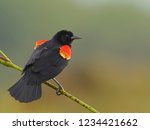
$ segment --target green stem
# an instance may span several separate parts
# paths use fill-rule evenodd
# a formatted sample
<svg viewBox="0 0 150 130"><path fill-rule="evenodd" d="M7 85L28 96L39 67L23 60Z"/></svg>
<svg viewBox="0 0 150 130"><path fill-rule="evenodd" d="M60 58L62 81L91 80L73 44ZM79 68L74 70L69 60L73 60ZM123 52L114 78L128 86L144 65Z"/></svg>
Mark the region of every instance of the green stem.
<svg viewBox="0 0 150 130"><path fill-rule="evenodd" d="M2 54L3 58L4 56L6 60L10 62L12 61L7 57L8 56L4 53L2 53L4 52L0 50L0 54Z"/></svg>
<svg viewBox="0 0 150 130"><path fill-rule="evenodd" d="M63 90L61 91L64 96L65 94L65 96L79 104L90 111L94 113L98 113L98 111L94 108L84 102L76 97L67 92L68 91ZM49 83L50 82L46 82L43 84L45 84L56 90L58 90L58 87L54 85Z"/></svg>
<svg viewBox="0 0 150 130"><path fill-rule="evenodd" d="M61 91L64 96L65 94L65 96L79 104L91 112L96 113L98 113L98 111L92 107L76 97L67 92L68 91L63 90ZM17 70L22 72L23 69L15 64L11 62L11 61L0 49L0 53L1 53L3 57L0 57L0 63L4 65L5 66L10 67ZM48 82L43 83L50 87L54 89L54 90L58 90L58 86L56 86L52 84L47 81Z"/></svg>

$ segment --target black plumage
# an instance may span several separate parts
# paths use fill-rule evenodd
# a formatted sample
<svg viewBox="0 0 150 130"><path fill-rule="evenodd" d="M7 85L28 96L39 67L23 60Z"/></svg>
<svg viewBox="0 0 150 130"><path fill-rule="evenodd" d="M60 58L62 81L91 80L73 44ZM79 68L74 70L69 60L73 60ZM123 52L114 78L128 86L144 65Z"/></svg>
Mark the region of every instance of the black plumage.
<svg viewBox="0 0 150 130"><path fill-rule="evenodd" d="M77 36L76 38L74 37L72 32L64 30L63 30L59 32L58 32L52 39L41 45L41 46L34 50L34 51L31 57L28 61L23 70L23 75L21 79L15 84L10 88L7 90L9 91L11 96L12 96L17 100L21 102L30 102L34 100L39 99L41 96L41 84L46 81L53 78L59 74L67 65L69 60L64 59L59 53L59 50L61 46L66 45L70 46L71 49L71 44L74 39L77 39Z"/></svg>

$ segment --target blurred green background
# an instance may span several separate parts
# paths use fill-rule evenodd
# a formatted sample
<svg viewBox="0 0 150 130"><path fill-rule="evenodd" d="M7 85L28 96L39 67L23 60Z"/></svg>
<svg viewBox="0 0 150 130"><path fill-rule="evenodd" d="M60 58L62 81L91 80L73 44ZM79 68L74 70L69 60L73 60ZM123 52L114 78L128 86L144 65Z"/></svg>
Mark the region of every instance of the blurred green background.
<svg viewBox="0 0 150 130"><path fill-rule="evenodd" d="M70 30L84 39L73 42L73 56L69 65L57 78L63 85L66 90L84 101L94 107L101 112L150 112L150 32L150 1L146 0L126 0L122 1L118 0L49 0L0 0L0 49L2 50L11 58L14 63L23 67L32 53L35 41L42 39L49 39L58 31L62 29ZM20 72L0 65L0 112L90 112L64 96L57 96L54 90L48 87L43 85L42 90L42 99L26 104L15 101L8 93L7 89L13 85L21 76Z"/></svg>

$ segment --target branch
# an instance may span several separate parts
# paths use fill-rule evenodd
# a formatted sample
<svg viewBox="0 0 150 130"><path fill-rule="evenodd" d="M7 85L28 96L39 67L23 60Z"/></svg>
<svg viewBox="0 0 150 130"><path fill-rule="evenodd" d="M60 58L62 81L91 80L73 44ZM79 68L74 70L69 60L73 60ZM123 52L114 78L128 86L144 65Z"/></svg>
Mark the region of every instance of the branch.
<svg viewBox="0 0 150 130"><path fill-rule="evenodd" d="M68 91L62 90L61 89L62 94L70 99L74 101L85 108L85 109L89 110L89 111L94 113L98 113L98 111L81 100L67 92ZM7 67L9 67L17 70L22 72L23 69L12 62L7 56L8 55L5 55L0 49L0 54L3 56L0 56L0 63ZM56 85L49 83L48 81L43 84L45 84L50 87L54 89L54 90L58 90L58 86L54 86Z"/></svg>

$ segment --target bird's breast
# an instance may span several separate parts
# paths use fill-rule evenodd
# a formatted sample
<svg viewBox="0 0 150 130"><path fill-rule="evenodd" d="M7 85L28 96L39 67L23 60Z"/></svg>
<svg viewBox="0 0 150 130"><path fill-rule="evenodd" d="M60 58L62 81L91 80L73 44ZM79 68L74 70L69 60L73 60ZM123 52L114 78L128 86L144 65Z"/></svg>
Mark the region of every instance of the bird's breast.
<svg viewBox="0 0 150 130"><path fill-rule="evenodd" d="M59 52L60 56L66 60L70 60L72 55L71 47L68 45L63 45L62 47L61 45Z"/></svg>

